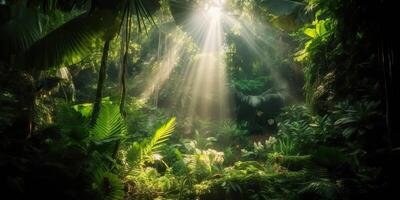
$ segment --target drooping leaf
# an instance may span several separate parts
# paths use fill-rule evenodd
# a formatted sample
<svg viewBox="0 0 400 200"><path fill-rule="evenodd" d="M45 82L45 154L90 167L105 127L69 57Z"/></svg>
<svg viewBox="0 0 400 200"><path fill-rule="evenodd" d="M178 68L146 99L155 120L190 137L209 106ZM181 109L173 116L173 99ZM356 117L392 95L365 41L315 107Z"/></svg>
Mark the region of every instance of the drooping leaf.
<svg viewBox="0 0 400 200"><path fill-rule="evenodd" d="M68 66L81 60L91 52L95 46L96 41L105 39L111 37L116 33L117 29L116 15L111 11L101 10L97 10L90 13L85 13L69 21L51 32L31 46L25 54L25 59L23 64L25 68L44 69L55 67Z"/></svg>
<svg viewBox="0 0 400 200"><path fill-rule="evenodd" d="M41 29L41 15L36 10L22 6L17 4L10 6L1 5L0 12L7 12L6 16L2 16L2 22L0 22L0 44L1 42L0 50L1 55L15 55L20 53L24 51L29 48L32 44L40 38L42 30Z"/></svg>
<svg viewBox="0 0 400 200"><path fill-rule="evenodd" d="M290 0L260 0L260 4L266 7L270 13L271 12L273 15L278 16L287 16L291 14L301 7L304 7L304 3L296 1Z"/></svg>

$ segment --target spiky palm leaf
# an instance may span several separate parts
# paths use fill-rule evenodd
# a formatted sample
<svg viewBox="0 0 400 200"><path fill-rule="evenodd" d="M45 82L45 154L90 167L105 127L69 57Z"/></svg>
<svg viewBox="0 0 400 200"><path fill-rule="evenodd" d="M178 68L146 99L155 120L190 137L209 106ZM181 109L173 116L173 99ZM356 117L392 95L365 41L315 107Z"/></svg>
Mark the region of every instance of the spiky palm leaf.
<svg viewBox="0 0 400 200"><path fill-rule="evenodd" d="M99 144L109 143L123 138L127 131L126 125L121 115L117 106L113 105L103 105L101 109L98 117L94 126L90 132L91 139L94 143Z"/></svg>
<svg viewBox="0 0 400 200"><path fill-rule="evenodd" d="M28 68L40 69L40 70L54 67L67 66L79 61L87 55L95 46L97 40L102 40L113 36L117 29L118 25L116 22L117 18L114 12L106 10L96 10L89 13L85 13L69 21L51 32L31 46L25 54L24 66Z"/></svg>
<svg viewBox="0 0 400 200"><path fill-rule="evenodd" d="M174 118L172 118L165 124L158 129L154 134L150 141L143 147L142 151L142 155L143 157L152 155L154 153L162 147L163 143L168 140L169 137L175 129L176 123L176 119Z"/></svg>
<svg viewBox="0 0 400 200"><path fill-rule="evenodd" d="M124 185L119 177L115 174L106 169L100 167L94 172L93 183L92 188L97 195L98 195L100 199L109 200L122 200L125 194L124 189Z"/></svg>
<svg viewBox="0 0 400 200"><path fill-rule="evenodd" d="M162 126L157 130L149 141L146 141L146 140L141 143L136 142L132 144L130 149L128 150L127 155L127 161L133 165L132 167L139 165L143 165L146 161L151 161L152 159L152 155L156 154L157 152L168 139L171 135L174 130L175 130L176 120L175 118L171 118L167 123Z"/></svg>

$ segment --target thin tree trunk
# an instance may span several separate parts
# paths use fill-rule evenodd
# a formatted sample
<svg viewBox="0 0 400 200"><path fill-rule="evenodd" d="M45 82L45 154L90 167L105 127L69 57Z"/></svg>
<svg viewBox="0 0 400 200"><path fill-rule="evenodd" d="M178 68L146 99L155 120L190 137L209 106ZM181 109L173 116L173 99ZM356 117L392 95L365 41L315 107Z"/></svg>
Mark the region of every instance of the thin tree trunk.
<svg viewBox="0 0 400 200"><path fill-rule="evenodd" d="M110 40L107 40L104 45L101 63L99 74L99 76L97 86L96 97L94 103L91 119L91 125L94 125L96 121L99 114L101 104L103 93L104 84L106 77L106 73L108 56L109 50Z"/></svg>
<svg viewBox="0 0 400 200"><path fill-rule="evenodd" d="M120 108L120 112L123 116L124 118L126 115L125 109L126 89L126 74L127 70L129 45L130 41L131 25L132 21L131 20L131 16L128 16L126 20L126 23L124 29L126 30L123 30L125 34L123 39L122 42L121 46L124 45L124 53L121 66L120 75L121 93Z"/></svg>
<svg viewBox="0 0 400 200"><path fill-rule="evenodd" d="M126 90L126 77L127 59L127 52L126 52L123 59L123 63L121 67L121 95L120 106L120 110L121 114L125 117L125 108Z"/></svg>

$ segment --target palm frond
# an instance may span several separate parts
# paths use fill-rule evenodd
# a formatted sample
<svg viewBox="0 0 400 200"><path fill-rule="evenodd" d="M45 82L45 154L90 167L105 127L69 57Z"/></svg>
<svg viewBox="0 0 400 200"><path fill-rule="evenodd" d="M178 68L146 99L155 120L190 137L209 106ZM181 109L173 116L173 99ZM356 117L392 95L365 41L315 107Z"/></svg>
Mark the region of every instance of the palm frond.
<svg viewBox="0 0 400 200"><path fill-rule="evenodd" d="M147 156L151 154L153 151L153 153L159 149L172 133L175 129L176 123L176 119L174 118L172 118L165 124L156 131L153 136L149 143L143 148L142 153L143 156Z"/></svg>
<svg viewBox="0 0 400 200"><path fill-rule="evenodd" d="M1 12L7 12L8 16L4 23L0 24L0 43L2 44L0 47L0 51L2 55L15 55L26 50L36 41L40 38L42 30L41 27L41 15L35 10L18 4L9 6L0 5L1 7Z"/></svg>
<svg viewBox="0 0 400 200"><path fill-rule="evenodd" d="M55 118L55 123L59 128L61 134L63 135L67 135L71 137L76 139L81 140L85 139L88 135L89 129L88 122L87 118L86 118L80 113L68 106L61 106L63 107L59 108Z"/></svg>
<svg viewBox="0 0 400 200"><path fill-rule="evenodd" d="M122 200L125 194L124 189L124 185L121 180L116 174L112 173L108 170L100 167L94 172L92 189L93 189L96 194L100 196L100 199L109 200Z"/></svg>
<svg viewBox="0 0 400 200"><path fill-rule="evenodd" d="M25 54L24 67L36 69L45 69L53 67L68 66L78 62L91 52L96 45L96 41L105 39L113 36L117 29L116 25L116 16L113 11L101 10L96 10L89 13L85 13L69 21L51 32L31 46Z"/></svg>
<svg viewBox="0 0 400 200"><path fill-rule="evenodd" d="M136 142L132 144L130 149L128 150L127 155L127 161L133 165L143 165L146 161L150 161L153 160L152 157L163 145L168 139L171 135L172 133L175 129L176 122L176 118L172 118L165 124L158 129L154 134L150 140L146 140L141 143Z"/></svg>
<svg viewBox="0 0 400 200"><path fill-rule="evenodd" d="M102 105L99 115L94 126L90 132L91 139L96 143L107 143L121 139L125 134L127 130L125 123L121 115L117 106L113 105Z"/></svg>

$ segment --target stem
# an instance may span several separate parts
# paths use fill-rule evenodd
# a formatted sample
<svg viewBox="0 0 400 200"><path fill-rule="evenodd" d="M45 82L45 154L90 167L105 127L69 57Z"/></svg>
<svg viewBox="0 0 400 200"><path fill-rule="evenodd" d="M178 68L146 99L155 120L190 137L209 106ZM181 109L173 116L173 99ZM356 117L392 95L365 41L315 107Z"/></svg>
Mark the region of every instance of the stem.
<svg viewBox="0 0 400 200"><path fill-rule="evenodd" d="M103 94L104 82L106 78L106 73L108 56L110 41L110 39L106 41L104 45L101 63L99 74L99 77L97 85L96 97L94 103L90 124L93 126L95 123L99 114L102 98Z"/></svg>

